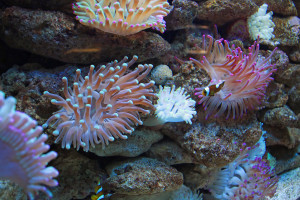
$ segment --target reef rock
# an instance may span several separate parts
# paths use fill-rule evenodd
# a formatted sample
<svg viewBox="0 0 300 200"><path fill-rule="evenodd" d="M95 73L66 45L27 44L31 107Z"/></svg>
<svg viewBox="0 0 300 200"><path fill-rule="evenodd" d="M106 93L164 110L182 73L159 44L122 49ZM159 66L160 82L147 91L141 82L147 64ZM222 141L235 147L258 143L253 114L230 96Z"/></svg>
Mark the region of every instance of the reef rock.
<svg viewBox="0 0 300 200"><path fill-rule="evenodd" d="M28 51L32 53L55 59L63 62L72 63L89 63L107 62L116 59L121 59L126 55L130 57L137 54L140 62L152 58L163 55L171 48L169 43L156 33L146 32L143 31L136 34L125 37L106 33L84 26L76 22L75 17L71 17L61 12L55 11L32 10L15 7L9 7L0 13L0 37L11 47Z"/></svg>
<svg viewBox="0 0 300 200"><path fill-rule="evenodd" d="M103 181L106 176L107 176L104 170L99 167L97 159L93 159L83 155L72 149L68 151L60 150L59 154L60 156L53 162L53 166L54 166L58 169L60 174L58 178L59 183L59 187L52 189L53 195L56 200L76 199L80 199L85 198L91 193L93 193L94 189L97 184L99 180ZM44 198L36 198L39 199L46 199Z"/></svg>
<svg viewBox="0 0 300 200"><path fill-rule="evenodd" d="M197 19L209 21L215 24L219 25L223 25L228 22L229 22L243 18L246 18L250 16L256 12L258 8L256 4L253 1L249 0L209 0L205 1L201 1L199 4Z"/></svg>
<svg viewBox="0 0 300 200"><path fill-rule="evenodd" d="M179 164L188 163L193 163L193 157L189 154L177 144L176 143L171 141L172 140L165 140L160 142L153 145L146 154L147 155L152 158L154 158L165 163L169 165Z"/></svg>
<svg viewBox="0 0 300 200"><path fill-rule="evenodd" d="M264 3L268 4L268 11L273 11L274 13L283 15L290 16L297 15L297 10L295 5L293 1L291 0L279 0L281 1L275 0L252 0L259 6L260 6Z"/></svg>
<svg viewBox="0 0 300 200"><path fill-rule="evenodd" d="M154 159L146 158L137 158L133 159L129 159L122 161L117 161L110 164L105 168L110 176L103 184L103 189L107 188L114 191L114 195L147 195L170 191L178 189L182 186L183 182L183 175L175 169L165 164Z"/></svg>
<svg viewBox="0 0 300 200"><path fill-rule="evenodd" d="M260 138L262 134L260 123L254 120L250 120L249 123L233 123L235 122L230 123L228 119L226 124L222 125L218 123L214 122L200 123L193 123L192 127L188 131L188 128L184 126L180 126L176 124L168 124L163 127L162 132L175 141L188 153L194 158L194 163L204 165L208 167L221 167L233 161L237 155L239 155L242 143L247 143L248 147L254 145Z"/></svg>
<svg viewBox="0 0 300 200"><path fill-rule="evenodd" d="M193 25L193 21L196 17L198 12L198 5L195 1L187 0L175 0L173 2L172 1L173 9L169 15L165 17L165 19L167 23L167 29L170 30L174 30L186 28L190 27Z"/></svg>
<svg viewBox="0 0 300 200"><path fill-rule="evenodd" d="M108 145L107 145L103 150L102 145L96 145L95 148L90 148L90 152L92 152L99 156L120 156L131 157L135 157L145 152L150 148L153 143L157 142L163 138L162 134L156 131L152 131L144 129L142 130L135 130L131 135L127 135L129 139L125 140L120 139L113 142Z"/></svg>

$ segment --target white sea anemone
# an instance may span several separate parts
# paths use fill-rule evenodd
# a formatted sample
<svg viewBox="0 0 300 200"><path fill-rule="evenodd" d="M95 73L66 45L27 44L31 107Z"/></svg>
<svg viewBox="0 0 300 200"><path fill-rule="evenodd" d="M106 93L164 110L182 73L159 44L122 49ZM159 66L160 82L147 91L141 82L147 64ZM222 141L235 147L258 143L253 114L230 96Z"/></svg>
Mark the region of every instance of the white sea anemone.
<svg viewBox="0 0 300 200"><path fill-rule="evenodd" d="M183 91L185 89L180 87L175 90L175 86L170 87L166 86L164 88L160 85L160 89L157 95L158 99L156 105L154 105L156 109L155 113L157 118L153 119L148 119L145 123L144 121L144 125L150 126L154 126L163 124L169 122L180 122L184 121L187 123L192 124L191 120L196 113L195 109L194 107L196 102L190 98L189 99L190 96L185 94L187 93Z"/></svg>

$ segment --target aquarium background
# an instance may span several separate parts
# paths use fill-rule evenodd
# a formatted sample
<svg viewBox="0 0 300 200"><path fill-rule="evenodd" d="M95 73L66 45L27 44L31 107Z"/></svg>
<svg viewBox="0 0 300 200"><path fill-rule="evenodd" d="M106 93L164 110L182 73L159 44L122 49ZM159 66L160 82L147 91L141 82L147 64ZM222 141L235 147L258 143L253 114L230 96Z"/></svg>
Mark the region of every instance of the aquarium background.
<svg viewBox="0 0 300 200"><path fill-rule="evenodd" d="M177 200L250 199L295 200L300 197L300 42L300 0L294 0L127 0L39 0L0 0L0 136L0 200L46 199L67 200L108 199L117 200ZM36 135L31 134L36 129Z"/></svg>

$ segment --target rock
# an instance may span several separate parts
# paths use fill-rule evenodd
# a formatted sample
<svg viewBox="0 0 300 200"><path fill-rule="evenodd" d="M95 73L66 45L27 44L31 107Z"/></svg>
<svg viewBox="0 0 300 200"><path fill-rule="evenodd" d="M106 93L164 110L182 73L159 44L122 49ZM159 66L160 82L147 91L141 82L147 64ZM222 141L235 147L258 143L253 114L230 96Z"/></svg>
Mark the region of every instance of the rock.
<svg viewBox="0 0 300 200"><path fill-rule="evenodd" d="M300 158L299 151L297 148L289 149L285 147L281 146L274 146L268 148L270 151L271 155L275 157L276 158L276 162L275 169L276 174L279 174L285 171L287 171L295 168L300 167Z"/></svg>
<svg viewBox="0 0 300 200"><path fill-rule="evenodd" d="M294 127L299 128L300 126L299 120L297 116L288 106L282 106L284 107L275 108L267 111L262 115L264 116L260 116L260 120L264 123L271 126L282 127Z"/></svg>
<svg viewBox="0 0 300 200"><path fill-rule="evenodd" d="M172 79L173 74L171 69L166 65L159 65L152 69L151 74L151 79L155 81L155 84L160 85L164 85L167 81Z"/></svg>
<svg viewBox="0 0 300 200"><path fill-rule="evenodd" d="M139 62L162 55L168 51L172 46L156 33L146 32L143 31L136 34L124 37L99 31L82 25L76 22L75 17L71 17L61 12L53 11L32 10L15 7L11 7L0 12L0 37L11 47L24 50L36 54L55 59L63 62L72 63L96 64L100 62L109 62L115 59L119 60L125 56L131 57L134 55L139 55Z"/></svg>
<svg viewBox="0 0 300 200"><path fill-rule="evenodd" d="M265 138L266 146L283 146L289 149L296 148L300 143L300 129L296 128L283 127L279 127L271 126L265 124L263 125L263 129L265 132Z"/></svg>
<svg viewBox="0 0 300 200"><path fill-rule="evenodd" d="M72 6L71 6L74 1L72 0L50 0L52 1L45 0L41 0L37 1L33 0L3 0L4 3L10 6L16 6L26 8L36 9L55 10L65 11L66 12L72 14Z"/></svg>
<svg viewBox="0 0 300 200"><path fill-rule="evenodd" d="M148 156L152 158L154 158L169 165L179 164L188 163L193 163L194 158L187 153L187 152L174 142L173 142L169 140L165 140L160 142L153 145L152 146L146 154Z"/></svg>
<svg viewBox="0 0 300 200"><path fill-rule="evenodd" d="M280 200L287 199L285 200L294 199L299 199L300 195L300 169L299 167L295 169L284 173L279 176L279 180L276 192L275 195L269 200Z"/></svg>
<svg viewBox="0 0 300 200"><path fill-rule="evenodd" d="M22 190L20 186L15 183L8 180L0 180L0 199L6 199L23 200L27 200L27 196L25 192Z"/></svg>
<svg viewBox="0 0 300 200"><path fill-rule="evenodd" d="M282 47L286 47L297 46L299 43L300 26L296 26L293 28L291 27L291 23L294 23L289 20L294 20L290 17L282 18L277 17L273 17L273 21L275 25L273 35L274 33L275 37L273 40L276 40L274 41L279 42L279 45L278 46Z"/></svg>
<svg viewBox="0 0 300 200"><path fill-rule="evenodd" d="M298 115L300 112L300 83L296 85L291 88L288 93L289 97L288 103L289 107L293 110L294 113Z"/></svg>
<svg viewBox="0 0 300 200"><path fill-rule="evenodd" d="M6 94L6 96L12 96L16 98L17 102L16 109L20 111L24 112L36 120L40 125L45 123L52 113L58 110L57 106L53 106L50 102L52 100L42 95L44 91L48 91L54 93L58 93L62 94L62 77L74 77L76 67L65 66L59 67L54 70L48 70L42 69L42 67L33 63L28 63L22 66L15 66L3 73L0 80L2 89ZM48 144L52 144L56 138L52 134L53 129L47 129L49 137L47 141Z"/></svg>
<svg viewBox="0 0 300 200"><path fill-rule="evenodd" d="M181 187L183 183L183 175L174 168L170 167L167 165L154 159L147 158L143 158L128 159L121 161L117 161L110 164L106 166L106 170L110 176L103 184L103 188L109 188L109 190L114 191L114 194L118 195L141 195L152 194L175 190Z"/></svg>
<svg viewBox="0 0 300 200"><path fill-rule="evenodd" d="M181 185L183 186L178 189L179 190L174 191L169 200L202 200L202 195L200 195L200 194L196 192L198 191L194 192L191 189L184 185Z"/></svg>
<svg viewBox="0 0 300 200"><path fill-rule="evenodd" d="M116 156L135 157L145 152L150 148L153 143L157 142L163 138L163 136L160 132L156 131L146 130L148 129L143 129L141 130L135 130L131 135L127 135L128 139L127 140L123 140L119 139L112 142L103 149L102 150L102 145L98 145L97 144L95 148L90 148L90 152L94 153L98 156Z"/></svg>
<svg viewBox="0 0 300 200"><path fill-rule="evenodd" d="M295 7L296 5L297 13L300 14L300 1L294 1Z"/></svg>
<svg viewBox="0 0 300 200"><path fill-rule="evenodd" d="M279 49L277 49L274 53L274 54L271 59L271 63L275 65L275 68L278 70L273 73L275 76L275 81L278 82L276 74L280 76L288 66L289 64L289 59L287 54L283 51Z"/></svg>
<svg viewBox="0 0 300 200"><path fill-rule="evenodd" d="M289 57L291 60L292 61L296 63L300 63L300 50L296 50L292 52L289 56Z"/></svg>
<svg viewBox="0 0 300 200"><path fill-rule="evenodd" d="M292 87L300 83L300 64L290 64L285 67L278 70L279 71L281 72L276 72L275 76L275 80L278 82L283 83L291 87Z"/></svg>
<svg viewBox="0 0 300 200"><path fill-rule="evenodd" d="M229 22L243 18L247 18L253 14L258 10L258 8L256 4L250 0L209 0L205 1L201 1L199 4L197 19L209 21L219 26Z"/></svg>
<svg viewBox="0 0 300 200"><path fill-rule="evenodd" d="M178 170L182 172L184 175L184 184L193 189L194 190L201 188L205 188L212 183L213 180L214 182L214 177L215 177L219 169L220 168L213 168L215 167L209 168L206 167L202 165L183 164L185 165L180 165L179 169Z"/></svg>
<svg viewBox="0 0 300 200"><path fill-rule="evenodd" d="M273 81L273 82L270 83L267 88L266 91L265 101L263 101L263 105L269 108L281 107L285 105L286 104L288 100L288 96L285 91L285 87L284 84L277 83Z"/></svg>
<svg viewBox="0 0 300 200"><path fill-rule="evenodd" d="M180 126L177 124L167 124L163 127L162 132L175 141L189 154L194 158L194 163L201 164L210 167L222 167L233 161L237 155L239 155L242 143L246 143L248 147L254 145L260 138L262 134L260 123L252 119L252 120L248 118L247 120L238 122L238 120L233 121L227 120L225 124L221 124L220 122L212 122L212 120L201 123L193 123L192 127Z"/></svg>
<svg viewBox="0 0 300 200"><path fill-rule="evenodd" d="M195 1L187 0L175 0L172 2L173 8L173 9L169 15L165 17L165 20L167 24L167 30L174 30L186 28L193 25L193 20L196 18L197 14L198 5Z"/></svg>
<svg viewBox="0 0 300 200"><path fill-rule="evenodd" d="M264 3L268 4L268 11L272 11L277 14L286 15L288 16L297 15L297 10L293 1L291 0L279 0L281 1L275 0L253 0L253 2L260 6Z"/></svg>
<svg viewBox="0 0 300 200"><path fill-rule="evenodd" d="M60 173L57 179L59 183L59 187L52 188L54 199L58 200L75 199L81 199L85 198L89 195L94 192L94 189L97 185L98 181L103 182L104 178L107 177L105 171L101 169L96 159L93 159L81 154L74 150L72 149L67 151L63 150L57 153L59 154L58 158L53 161L53 165Z"/></svg>

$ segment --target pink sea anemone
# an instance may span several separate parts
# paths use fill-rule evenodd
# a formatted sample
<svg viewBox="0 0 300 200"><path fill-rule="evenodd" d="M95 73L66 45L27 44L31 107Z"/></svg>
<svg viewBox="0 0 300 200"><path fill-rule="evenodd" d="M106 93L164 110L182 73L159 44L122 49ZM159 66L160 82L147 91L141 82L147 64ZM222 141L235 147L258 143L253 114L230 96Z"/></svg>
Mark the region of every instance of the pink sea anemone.
<svg viewBox="0 0 300 200"><path fill-rule="evenodd" d="M53 134L58 136L56 143L62 140L62 148L70 148L73 142L73 147L78 149L83 146L84 151L88 151L90 145L95 148L95 144L102 143L103 147L115 138L127 139L126 134L131 134L134 130L133 126L144 124L140 119L140 113L147 114L151 112L146 108L155 109L151 101L146 97L155 96L151 88L154 84L154 80L147 83L140 83L149 73L153 66L151 65L139 65L133 72L126 73L127 69L136 62L138 56L134 56L132 60L126 63L128 59L126 56L121 62L115 61L106 65L102 65L98 70L94 72L95 65L91 65L88 75L83 78L78 68L72 90L68 86L68 81L66 77L62 79L64 86L64 93L65 99L56 94L52 94L46 91L43 95L52 98L51 103L62 107L59 111L55 112L47 121L43 126L46 127L50 124L58 125Z"/></svg>
<svg viewBox="0 0 300 200"><path fill-rule="evenodd" d="M34 197L40 190L52 198L52 194L46 186L54 187L58 185L58 183L54 178L58 176L58 171L52 167L46 167L50 161L57 157L57 153L53 151L46 153L49 149L49 146L44 143L47 139L47 134L41 134L43 129L39 126L36 126L37 122L29 117L27 114L21 112L15 111L16 100L12 97L4 98L4 93L0 91L0 178L8 179L17 183L27 192L29 199L34 199Z"/></svg>
<svg viewBox="0 0 300 200"><path fill-rule="evenodd" d="M225 40L223 45L223 39L213 41L212 36L207 36L209 43L205 40L205 36L203 36L203 48L206 53L202 60L200 61L190 58L197 66L205 70L211 78L210 86L216 84L221 81L225 81L225 83L221 90L213 96L206 96L202 95L202 90L205 88L196 88L196 94L200 99L199 104L203 104L203 106L206 111L206 118L214 113L216 118L222 115L227 111L226 119L231 115L233 118L237 117L241 117L250 109L254 109L258 108L264 95L268 83L274 79L270 77L275 70L270 63L270 58L275 53L275 49L268 58L259 57L259 45L257 40L249 49L249 53L245 55L240 48L229 47L228 41Z"/></svg>

